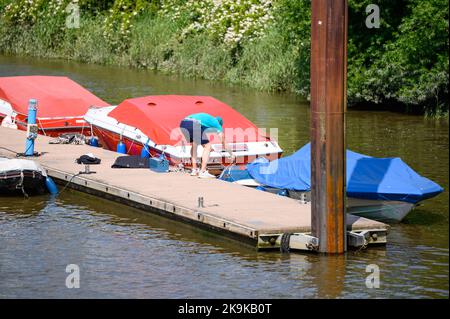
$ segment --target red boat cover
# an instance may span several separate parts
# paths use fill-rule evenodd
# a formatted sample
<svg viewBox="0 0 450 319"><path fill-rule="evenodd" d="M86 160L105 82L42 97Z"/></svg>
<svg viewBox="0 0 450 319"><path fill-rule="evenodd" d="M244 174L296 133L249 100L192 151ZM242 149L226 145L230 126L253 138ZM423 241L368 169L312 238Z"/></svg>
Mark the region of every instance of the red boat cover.
<svg viewBox="0 0 450 319"><path fill-rule="evenodd" d="M37 114L39 118L68 117L74 117L83 116L87 111L90 106L108 106L108 103L95 96L89 91L67 77L51 76L18 76L14 77L0 77L0 99L6 101L11 104L16 113L28 115L28 105L30 98L38 99L38 110Z"/></svg>
<svg viewBox="0 0 450 319"><path fill-rule="evenodd" d="M216 116L222 117L226 140L231 143L244 142L267 141L264 131L259 131L255 125L238 112L226 104L208 96L188 96L164 95L162 96L149 96L125 100L110 112L109 116L114 118L119 122L139 129L157 144L164 145L175 145L183 139L184 139L179 128L180 123L186 116L196 113L206 113ZM211 141L217 142L219 140L210 135Z"/></svg>

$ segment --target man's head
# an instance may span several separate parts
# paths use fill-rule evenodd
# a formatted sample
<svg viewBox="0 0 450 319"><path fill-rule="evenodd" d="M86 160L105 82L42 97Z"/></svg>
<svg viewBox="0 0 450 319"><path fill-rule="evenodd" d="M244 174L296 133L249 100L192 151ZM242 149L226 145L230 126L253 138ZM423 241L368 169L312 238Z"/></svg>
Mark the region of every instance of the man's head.
<svg viewBox="0 0 450 319"><path fill-rule="evenodd" d="M216 118L220 125L223 126L223 120L220 116L216 116Z"/></svg>

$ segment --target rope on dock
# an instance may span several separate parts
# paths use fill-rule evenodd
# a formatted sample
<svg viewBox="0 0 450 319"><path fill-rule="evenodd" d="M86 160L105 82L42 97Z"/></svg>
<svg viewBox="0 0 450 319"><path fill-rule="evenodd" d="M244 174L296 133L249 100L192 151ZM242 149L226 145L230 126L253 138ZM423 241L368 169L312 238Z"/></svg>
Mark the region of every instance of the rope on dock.
<svg viewBox="0 0 450 319"><path fill-rule="evenodd" d="M66 183L62 190L58 193L58 195L62 193L68 186L73 180L76 177L84 173L85 172L80 172L72 176L70 180Z"/></svg>
<svg viewBox="0 0 450 319"><path fill-rule="evenodd" d="M0 149L3 149L10 152L14 153L16 156L18 153L16 151L9 149L5 147L0 147Z"/></svg>
<svg viewBox="0 0 450 319"><path fill-rule="evenodd" d="M21 173L21 179L19 184L15 186L17 187L15 188L20 188L24 196L24 197L28 199L29 197L29 196L26 192L24 186L24 174L23 170L19 173Z"/></svg>

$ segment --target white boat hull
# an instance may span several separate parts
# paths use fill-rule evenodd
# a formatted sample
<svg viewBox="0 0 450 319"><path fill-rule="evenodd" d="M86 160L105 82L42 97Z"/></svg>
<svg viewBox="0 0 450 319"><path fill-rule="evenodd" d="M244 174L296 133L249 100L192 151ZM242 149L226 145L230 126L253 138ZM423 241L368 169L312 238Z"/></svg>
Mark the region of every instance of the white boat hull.
<svg viewBox="0 0 450 319"><path fill-rule="evenodd" d="M138 129L119 122L108 115L116 106L111 107L93 108L88 111L84 118L91 125L94 132L108 149L113 150L120 139L127 145L127 154L134 155L139 155L143 147L147 147L151 154L155 155L163 153L167 156L172 165L182 164L186 166L191 166L191 145L161 145L151 140L148 136ZM281 157L282 150L275 141L263 141L265 142L228 143L237 150L232 152L236 159L236 164L246 164L252 161L258 157L265 157L271 160ZM228 158L228 153L223 152L220 144L213 144L209 160L209 164L231 164ZM197 148L198 161L200 161L203 150L201 145Z"/></svg>
<svg viewBox="0 0 450 319"><path fill-rule="evenodd" d="M363 217L382 222L389 223L397 223L402 221L415 206L415 204L400 201L378 200L361 199L359 198L347 197L346 203L347 205L347 213L358 216ZM253 179L243 179L232 182L233 183L249 187L253 187L262 186L267 191L276 195L280 190L275 188L265 187L257 182ZM303 203L311 201L311 197L310 192L288 191L287 193L290 198L297 200Z"/></svg>
<svg viewBox="0 0 450 319"><path fill-rule="evenodd" d="M0 194L4 194L21 193L25 195L29 193L34 194L42 194L45 190L45 180L47 175L44 169L34 161L21 159L12 159L0 158Z"/></svg>

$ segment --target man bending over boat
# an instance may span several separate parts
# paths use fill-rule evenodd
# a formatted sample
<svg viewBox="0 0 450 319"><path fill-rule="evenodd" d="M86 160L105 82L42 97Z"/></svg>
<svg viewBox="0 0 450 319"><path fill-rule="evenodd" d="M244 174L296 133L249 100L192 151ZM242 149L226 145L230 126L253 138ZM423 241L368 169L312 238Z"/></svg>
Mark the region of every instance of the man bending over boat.
<svg viewBox="0 0 450 319"><path fill-rule="evenodd" d="M223 119L219 116L215 117L206 113L196 113L188 116L180 122L180 127L182 132L188 142L192 144L191 152L192 168L191 176L197 176L201 178L215 178L215 176L209 173L206 169L211 150L211 144L204 131L217 133L222 143L224 149L233 157L225 142L225 136L223 130ZM203 145L203 151L201 165L201 169L197 169L197 151L198 145Z"/></svg>

